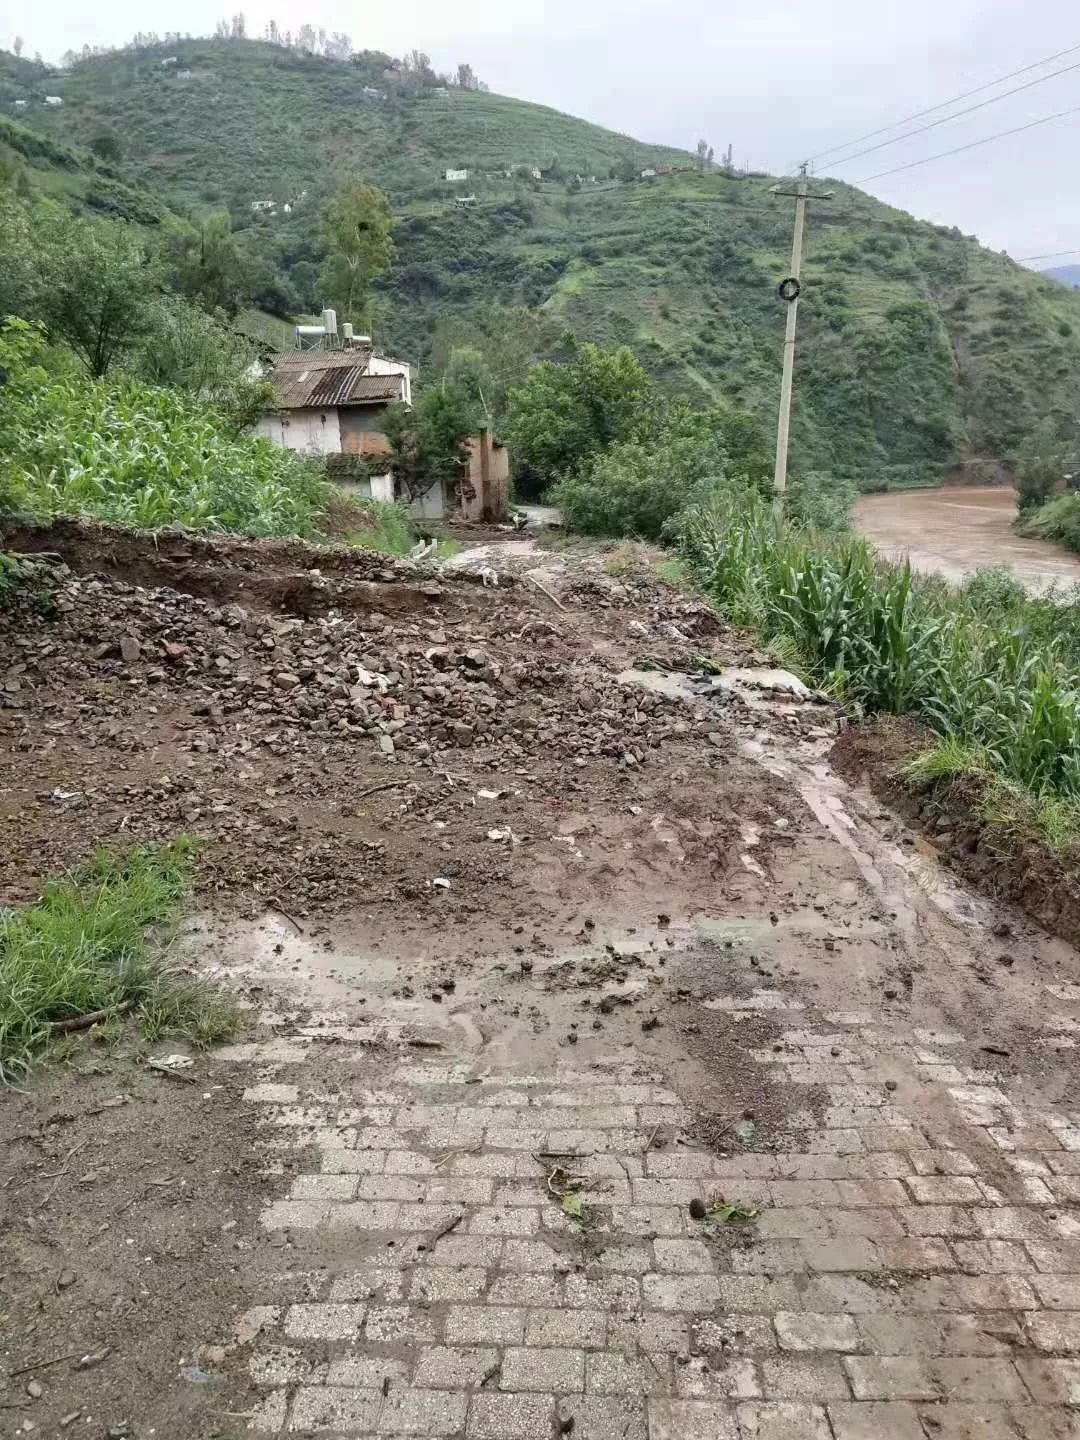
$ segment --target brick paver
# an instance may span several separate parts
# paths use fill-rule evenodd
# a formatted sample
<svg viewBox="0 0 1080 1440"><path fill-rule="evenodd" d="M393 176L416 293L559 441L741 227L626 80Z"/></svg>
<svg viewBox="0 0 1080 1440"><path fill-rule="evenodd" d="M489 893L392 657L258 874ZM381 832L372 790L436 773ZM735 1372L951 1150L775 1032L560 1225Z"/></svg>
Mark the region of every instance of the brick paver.
<svg viewBox="0 0 1080 1440"><path fill-rule="evenodd" d="M269 1062L256 1045L242 1048L259 1077L244 1093L271 1155L292 1144L316 1163L269 1196L261 1221L268 1237L326 1246L335 1262L289 1273L236 1327L258 1397L249 1428L264 1435L461 1437L474 1440L688 1440L1056 1440L1080 1433L1080 1115L1033 1107L989 1074L957 1063L959 1035L891 1026L887 1035L859 1013L816 1018L781 992L763 989L716 1004L732 1014L766 1012L788 1025L779 1048L747 1052L803 1106L806 1085L824 1086L825 1110L792 1150L713 1154L681 1130L690 1114L665 1077L629 1063L599 1072L559 1062L548 1074L472 1073L468 1059L389 1064L377 1092L340 1102L303 1093L300 1043ZM735 1200L758 1208L756 1222L736 1234L691 1215L693 1201ZM566 1214L546 1182L555 1164L583 1178L583 1223Z"/></svg>

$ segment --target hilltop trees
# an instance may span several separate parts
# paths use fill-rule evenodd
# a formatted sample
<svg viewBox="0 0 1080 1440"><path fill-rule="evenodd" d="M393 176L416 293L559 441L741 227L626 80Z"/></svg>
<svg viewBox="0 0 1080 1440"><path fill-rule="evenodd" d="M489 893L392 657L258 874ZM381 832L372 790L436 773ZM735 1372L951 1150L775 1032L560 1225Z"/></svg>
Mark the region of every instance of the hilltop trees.
<svg viewBox="0 0 1080 1440"><path fill-rule="evenodd" d="M393 216L386 198L375 186L353 181L343 187L327 210L325 219L328 253L321 277L324 296L337 309L341 319L363 323L368 310L371 289L376 279L389 271L397 254L392 239Z"/></svg>

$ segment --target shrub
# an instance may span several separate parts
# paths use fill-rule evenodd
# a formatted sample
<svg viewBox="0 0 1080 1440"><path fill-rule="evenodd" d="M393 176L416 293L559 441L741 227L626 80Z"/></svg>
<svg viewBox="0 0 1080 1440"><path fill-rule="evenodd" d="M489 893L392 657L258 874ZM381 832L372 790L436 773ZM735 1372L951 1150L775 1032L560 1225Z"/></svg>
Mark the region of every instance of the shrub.
<svg viewBox="0 0 1080 1440"><path fill-rule="evenodd" d="M1065 451L1056 423L1052 417L1046 417L1024 438L1015 462L1016 472L1017 506L1022 515L1047 503L1063 473Z"/></svg>
<svg viewBox="0 0 1080 1440"><path fill-rule="evenodd" d="M578 470L585 461L607 447L630 439L639 432L649 393L649 379L637 358L627 347L608 352L593 344L575 345L566 363L543 362L532 367L524 384L509 393L507 435L515 457L516 478L538 489Z"/></svg>
<svg viewBox="0 0 1080 1440"><path fill-rule="evenodd" d="M852 481L844 477L815 473L793 478L785 492L784 513L792 523L817 529L824 532L841 532L850 529L851 512L858 495L858 488Z"/></svg>
<svg viewBox="0 0 1080 1440"><path fill-rule="evenodd" d="M756 432L746 427L743 414L723 408L698 413L683 407L672 407L658 423L661 428L655 438L631 440L612 446L585 463L577 474L562 479L552 493L552 501L561 507L567 526L582 533L658 540L671 531L682 511L715 487L765 485L766 466L763 452L756 448Z"/></svg>
<svg viewBox="0 0 1080 1440"><path fill-rule="evenodd" d="M1022 520L1019 527L1022 534L1054 541L1080 553L1080 492L1070 492L1057 496L1025 516Z"/></svg>

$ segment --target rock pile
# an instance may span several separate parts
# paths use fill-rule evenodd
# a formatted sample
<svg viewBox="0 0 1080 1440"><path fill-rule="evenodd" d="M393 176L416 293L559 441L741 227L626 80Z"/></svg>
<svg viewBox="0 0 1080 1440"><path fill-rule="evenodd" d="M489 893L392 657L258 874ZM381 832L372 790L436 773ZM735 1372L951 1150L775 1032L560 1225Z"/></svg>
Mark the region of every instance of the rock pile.
<svg viewBox="0 0 1080 1440"><path fill-rule="evenodd" d="M503 765L544 757L574 763L601 756L628 765L642 764L667 737L687 735L703 724L680 702L623 689L595 659L580 659L552 624L503 612L479 635L472 614L454 615L452 603L419 622L371 614L361 617L333 613L308 619L268 614L233 603L220 606L170 589L145 589L112 581L70 579L57 596L53 623L10 627L4 645L14 656L2 670L0 705L42 713L67 712L74 693L85 737L159 744L166 714L180 750L231 755L260 746L282 757L311 747L356 752L357 743L368 739L380 755L434 762L444 751L497 750ZM154 720L142 735L126 728L123 717L149 708Z"/></svg>

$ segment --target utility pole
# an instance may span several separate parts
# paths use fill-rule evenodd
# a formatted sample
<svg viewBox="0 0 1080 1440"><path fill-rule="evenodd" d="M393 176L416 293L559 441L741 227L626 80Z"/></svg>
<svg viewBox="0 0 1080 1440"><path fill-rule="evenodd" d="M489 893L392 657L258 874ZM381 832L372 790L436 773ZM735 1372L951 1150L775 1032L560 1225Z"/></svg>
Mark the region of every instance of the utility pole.
<svg viewBox="0 0 1080 1440"><path fill-rule="evenodd" d="M801 291L800 277L805 219L808 195L807 166L805 161L800 167L800 175L795 191L785 191L776 186L772 187L774 194L793 195L796 200L790 272L777 289L788 305L786 321L773 488L773 506L778 515L782 511L784 493L786 489L793 373L798 302ZM831 198L832 192L823 192L821 198Z"/></svg>

